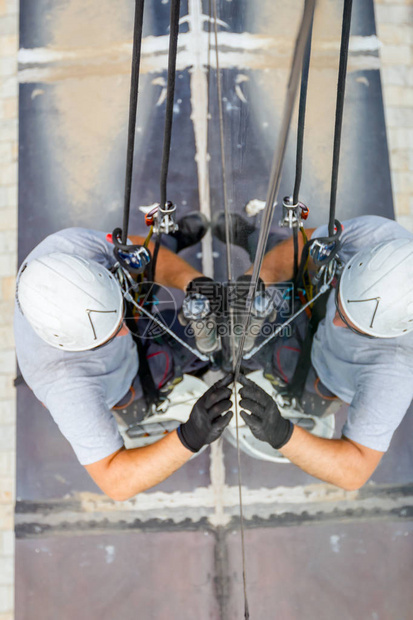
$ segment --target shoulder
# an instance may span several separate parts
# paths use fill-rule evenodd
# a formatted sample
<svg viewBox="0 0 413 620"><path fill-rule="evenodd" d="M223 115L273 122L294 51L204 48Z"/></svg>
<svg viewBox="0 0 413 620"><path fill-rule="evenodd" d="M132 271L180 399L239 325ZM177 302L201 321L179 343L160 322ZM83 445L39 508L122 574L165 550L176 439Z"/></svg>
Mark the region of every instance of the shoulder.
<svg viewBox="0 0 413 620"><path fill-rule="evenodd" d="M342 239L343 243L347 243L356 239L364 239L367 235L373 243L373 244L389 238L412 237L413 239L413 234L404 228L394 220L376 215L363 215L342 222L343 232ZM312 238L323 237L328 235L327 224L317 228L312 235Z"/></svg>
<svg viewBox="0 0 413 620"><path fill-rule="evenodd" d="M101 231L77 227L71 227L56 232L49 235L34 248L26 258L24 262L29 262L34 259L43 256L52 252L62 252L76 255L96 261L106 266L114 263L113 252L113 246L106 239L106 233Z"/></svg>
<svg viewBox="0 0 413 620"><path fill-rule="evenodd" d="M394 220L375 215L363 215L342 222L343 230L341 241L342 245L338 256L346 263L354 254L367 247L372 247L386 241L402 238L409 238L413 239L413 234L404 228ZM323 226L316 229L312 236L313 238L327 236L327 226Z"/></svg>
<svg viewBox="0 0 413 620"><path fill-rule="evenodd" d="M85 465L99 461L118 450L124 445L115 419L106 402L104 384L93 377L80 376L79 378L70 377L60 381L57 386L53 386L45 392L44 403L61 432L71 445L80 463Z"/></svg>
<svg viewBox="0 0 413 620"><path fill-rule="evenodd" d="M408 237L413 238L413 234L408 231L394 220L374 215L365 215L345 221L343 223L343 244L346 243L360 241L369 245L375 245L383 241L399 238Z"/></svg>

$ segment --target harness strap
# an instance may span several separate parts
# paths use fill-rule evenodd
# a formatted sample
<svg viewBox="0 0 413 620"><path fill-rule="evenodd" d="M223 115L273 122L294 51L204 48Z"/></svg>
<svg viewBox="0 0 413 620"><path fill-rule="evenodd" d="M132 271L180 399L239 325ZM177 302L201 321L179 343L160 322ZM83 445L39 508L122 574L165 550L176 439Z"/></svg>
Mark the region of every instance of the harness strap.
<svg viewBox="0 0 413 620"><path fill-rule="evenodd" d="M155 384L151 370L147 358L147 346L144 345L138 330L137 324L133 317L133 309L131 304L127 304L127 316L126 323L131 333L137 348L139 364L138 373L145 401L149 411L153 405L159 401L159 391Z"/></svg>
<svg viewBox="0 0 413 620"><path fill-rule="evenodd" d="M303 394L306 382L311 366L311 352L313 339L319 324L326 314L326 308L330 290L318 298L314 303L306 334L296 367L292 378L286 389L288 396L300 400Z"/></svg>

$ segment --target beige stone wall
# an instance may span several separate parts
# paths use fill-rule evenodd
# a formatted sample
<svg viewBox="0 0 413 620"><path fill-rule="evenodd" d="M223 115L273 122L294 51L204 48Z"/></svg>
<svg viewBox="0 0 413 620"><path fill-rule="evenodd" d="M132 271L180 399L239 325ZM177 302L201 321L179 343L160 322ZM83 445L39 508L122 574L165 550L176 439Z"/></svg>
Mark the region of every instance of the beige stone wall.
<svg viewBox="0 0 413 620"><path fill-rule="evenodd" d="M378 36L382 44L380 53L382 69L381 71L383 88L388 141L389 145L392 181L397 221L413 232L413 0L375 0L375 10Z"/></svg>
<svg viewBox="0 0 413 620"><path fill-rule="evenodd" d="M13 520L15 465L15 391L13 387L15 367L12 332L12 311L17 258L16 254L17 240L17 105L16 53L18 42L18 0L0 0L0 620L13 620L13 576L14 553ZM413 0L375 0L378 35L383 45L381 49L382 76L391 165L392 179L397 219L406 227L413 231Z"/></svg>
<svg viewBox="0 0 413 620"><path fill-rule="evenodd" d="M12 315L17 257L17 158L18 152L17 137L17 115L18 111L16 74L17 70L18 26L18 0L0 0L0 620L12 620L14 604L14 551L13 514L15 475L15 392L13 381L15 374L15 358L12 331Z"/></svg>

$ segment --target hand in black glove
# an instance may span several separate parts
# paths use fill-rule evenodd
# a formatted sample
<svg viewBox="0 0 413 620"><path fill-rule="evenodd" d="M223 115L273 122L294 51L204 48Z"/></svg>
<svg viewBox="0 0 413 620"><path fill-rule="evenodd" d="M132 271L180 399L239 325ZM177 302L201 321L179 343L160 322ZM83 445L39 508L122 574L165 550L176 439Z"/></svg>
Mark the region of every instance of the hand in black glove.
<svg viewBox="0 0 413 620"><path fill-rule="evenodd" d="M250 415L243 411L240 412L241 417L249 427L256 438L262 441L267 441L273 448L278 449L285 445L291 437L294 426L289 420L285 420L281 415L273 398L252 381L243 375L239 375L238 380L243 386L239 392L241 397L240 406L250 411Z"/></svg>
<svg viewBox="0 0 413 620"><path fill-rule="evenodd" d="M239 287L240 287L244 286L247 290L248 292L251 283L252 277L253 276L245 274L240 276L239 276L236 281ZM260 278L262 277L258 277L257 287L256 292L260 293L265 291L265 286L264 281Z"/></svg>
<svg viewBox="0 0 413 620"><path fill-rule="evenodd" d="M178 430L178 436L185 447L193 452L197 452L206 444L212 443L220 436L229 423L233 413L230 409L232 404L230 399L232 392L227 386L233 381L233 374L229 373L222 379L218 381L206 391L204 395L198 399L193 408L187 423L181 424ZM226 411L228 411L225 415L221 415Z"/></svg>

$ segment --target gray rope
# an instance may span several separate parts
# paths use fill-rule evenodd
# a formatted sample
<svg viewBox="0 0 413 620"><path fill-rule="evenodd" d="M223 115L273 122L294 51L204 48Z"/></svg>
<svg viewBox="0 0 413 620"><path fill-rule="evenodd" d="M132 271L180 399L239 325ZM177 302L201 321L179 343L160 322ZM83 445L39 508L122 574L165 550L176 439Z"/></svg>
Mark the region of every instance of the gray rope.
<svg viewBox="0 0 413 620"><path fill-rule="evenodd" d="M237 377L240 369L247 330L250 324L252 303L256 293L258 281L269 233L271 223L274 213L284 160L289 130L297 92L299 79L306 46L310 31L316 4L316 0L306 0L300 27L296 41L293 60L287 90L287 94L282 117L279 141L274 155L270 180L257 247L256 257L254 261L250 287L246 304L246 320L239 348L235 369L235 380Z"/></svg>
<svg viewBox="0 0 413 620"><path fill-rule="evenodd" d="M217 10L217 1L213 0L215 51L217 79L217 87L219 118L221 161L222 169L225 221L226 250L227 260L227 278L229 283L233 281L231 254L231 241L230 218L228 203L227 178L225 151L225 142L223 112L222 99L222 85L219 61ZM238 481L240 516L240 525L242 557L243 590L244 594L244 616L245 620L250 619L247 590L244 521L243 508L240 447L239 440L239 424L238 397L236 383L234 381L234 389L235 393L234 402L236 425L237 457L238 465ZM234 312L232 308L229 308L230 337L232 357L232 363L235 364L236 354L234 331Z"/></svg>

